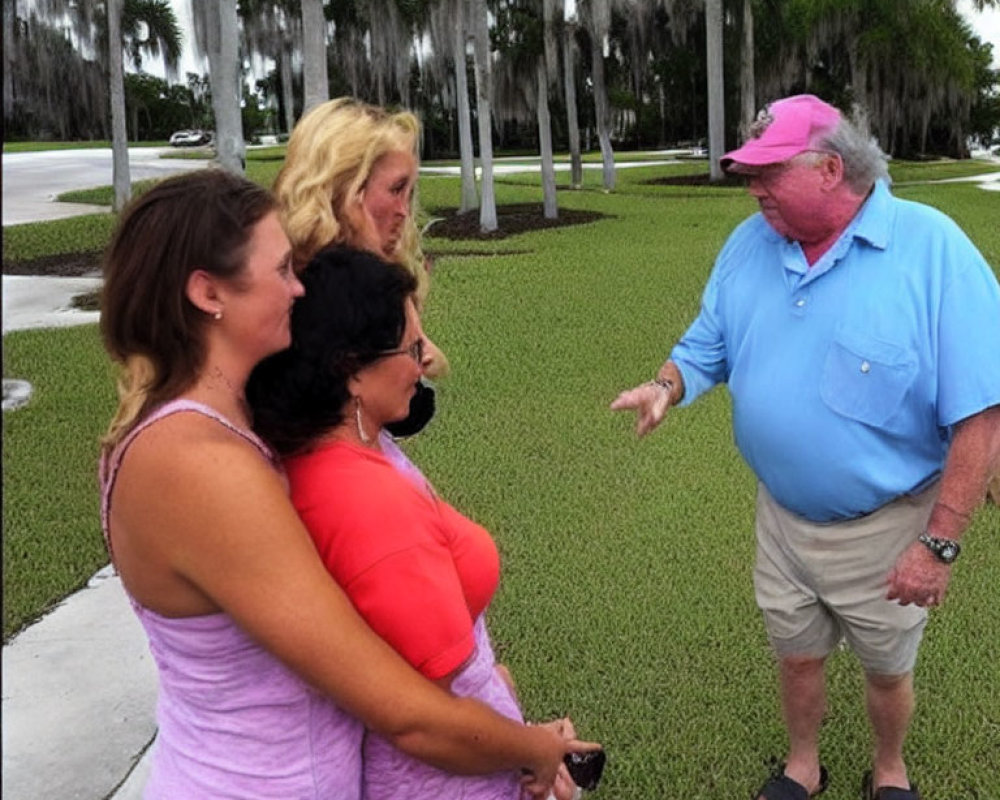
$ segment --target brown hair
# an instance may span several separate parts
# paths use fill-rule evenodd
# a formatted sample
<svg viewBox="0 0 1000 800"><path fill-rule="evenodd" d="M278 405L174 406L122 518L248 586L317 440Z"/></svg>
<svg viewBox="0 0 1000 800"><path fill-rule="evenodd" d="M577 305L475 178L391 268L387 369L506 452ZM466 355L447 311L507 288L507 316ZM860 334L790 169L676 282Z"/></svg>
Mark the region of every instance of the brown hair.
<svg viewBox="0 0 1000 800"><path fill-rule="evenodd" d="M100 328L106 351L123 366L118 381L119 407L101 444L108 451L150 410L181 393L195 381L205 359L203 331L207 316L187 299L186 288L189 275L198 268L222 279L238 280L245 263L245 250L253 227L277 206L270 192L244 178L219 169L207 168L160 182L126 207L104 257Z"/></svg>

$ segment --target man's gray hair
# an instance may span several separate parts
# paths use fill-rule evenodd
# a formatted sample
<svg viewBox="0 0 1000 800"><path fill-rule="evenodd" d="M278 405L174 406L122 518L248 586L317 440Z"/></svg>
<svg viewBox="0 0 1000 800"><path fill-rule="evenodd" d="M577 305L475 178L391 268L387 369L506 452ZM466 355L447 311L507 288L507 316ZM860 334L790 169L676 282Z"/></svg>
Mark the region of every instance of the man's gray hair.
<svg viewBox="0 0 1000 800"><path fill-rule="evenodd" d="M861 107L855 105L850 120L845 114L831 133L821 139L822 147L840 155L843 163L845 180L854 192L861 195L866 195L879 178L891 183L887 166L888 156L883 152L870 132L867 114Z"/></svg>

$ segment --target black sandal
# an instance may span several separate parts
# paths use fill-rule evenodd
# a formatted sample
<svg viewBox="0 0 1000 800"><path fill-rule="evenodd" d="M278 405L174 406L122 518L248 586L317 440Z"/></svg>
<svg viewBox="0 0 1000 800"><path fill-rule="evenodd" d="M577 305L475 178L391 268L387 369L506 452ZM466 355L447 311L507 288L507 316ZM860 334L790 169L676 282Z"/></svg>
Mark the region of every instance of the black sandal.
<svg viewBox="0 0 1000 800"><path fill-rule="evenodd" d="M808 800L819 795L826 790L829 784L829 775L827 769L820 764L820 785L811 795L806 787L785 775L785 762L772 761L772 775L754 796L753 800L760 798L767 800ZM892 798L885 798L885 800L895 800ZM902 797L897 800L907 800Z"/></svg>
<svg viewBox="0 0 1000 800"><path fill-rule="evenodd" d="M868 771L863 775L862 786L862 800L920 800L920 796L916 785L911 782L909 788L905 789L901 787L885 786L875 789L872 771Z"/></svg>

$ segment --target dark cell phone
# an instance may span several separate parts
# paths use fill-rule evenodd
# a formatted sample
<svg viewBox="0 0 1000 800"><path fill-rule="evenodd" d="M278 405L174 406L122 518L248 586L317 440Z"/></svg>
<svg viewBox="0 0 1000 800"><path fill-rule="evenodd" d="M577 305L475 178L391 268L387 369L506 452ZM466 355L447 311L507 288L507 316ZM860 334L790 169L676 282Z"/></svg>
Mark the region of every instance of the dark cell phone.
<svg viewBox="0 0 1000 800"><path fill-rule="evenodd" d="M596 789L600 781L606 761L606 755L602 749L590 752L578 753L567 753L564 757L564 762L575 784L585 790L592 790Z"/></svg>

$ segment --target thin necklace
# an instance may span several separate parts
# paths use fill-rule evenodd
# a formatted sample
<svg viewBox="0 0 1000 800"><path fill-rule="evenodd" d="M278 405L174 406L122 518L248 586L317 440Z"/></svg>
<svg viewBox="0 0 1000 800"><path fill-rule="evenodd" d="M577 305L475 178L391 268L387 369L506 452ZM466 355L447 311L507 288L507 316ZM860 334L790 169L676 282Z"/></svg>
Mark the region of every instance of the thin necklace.
<svg viewBox="0 0 1000 800"><path fill-rule="evenodd" d="M248 427L252 425L252 413L243 390L236 387L233 383L218 366L213 366L206 375L205 388L212 391L223 389L235 402L244 419L243 420Z"/></svg>

